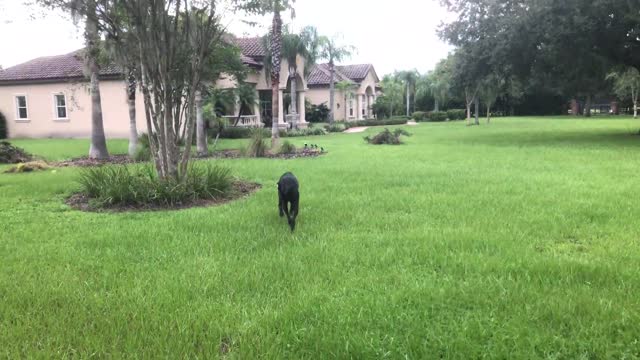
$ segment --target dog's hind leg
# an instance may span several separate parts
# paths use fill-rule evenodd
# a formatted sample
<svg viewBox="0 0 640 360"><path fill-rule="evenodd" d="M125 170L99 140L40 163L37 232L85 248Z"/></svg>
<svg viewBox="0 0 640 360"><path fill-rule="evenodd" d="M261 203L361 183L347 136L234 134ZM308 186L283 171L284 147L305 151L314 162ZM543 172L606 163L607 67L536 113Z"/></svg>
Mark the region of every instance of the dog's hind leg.
<svg viewBox="0 0 640 360"><path fill-rule="evenodd" d="M279 197L279 216L282 217L286 214L285 213L284 209L286 206L286 204L283 198L283 196L279 189L278 193Z"/></svg>

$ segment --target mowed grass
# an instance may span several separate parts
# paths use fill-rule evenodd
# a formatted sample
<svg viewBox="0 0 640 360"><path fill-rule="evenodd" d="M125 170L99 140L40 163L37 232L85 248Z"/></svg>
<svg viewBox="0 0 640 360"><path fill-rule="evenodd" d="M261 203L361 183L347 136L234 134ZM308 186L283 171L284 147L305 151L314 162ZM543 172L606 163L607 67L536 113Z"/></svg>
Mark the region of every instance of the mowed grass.
<svg viewBox="0 0 640 360"><path fill-rule="evenodd" d="M76 189L77 169L59 169L55 172L0 176L0 356L10 358L128 357L145 358L461 358L585 358L640 358L640 172L640 122L629 119L507 118L469 129L462 123L423 124L408 129L415 135L396 147L365 145L361 134L338 134L310 139L288 139L300 147L306 141L326 147L330 154L318 159L283 160L221 160L239 176L263 183L263 189L252 197L225 206L170 212L107 214L79 213L64 205L64 198ZM295 234L277 214L276 180L290 169L301 181L301 212ZM73 141L15 141L29 150L51 157L84 155L86 148ZM112 143L119 152L126 152L125 141Z"/></svg>

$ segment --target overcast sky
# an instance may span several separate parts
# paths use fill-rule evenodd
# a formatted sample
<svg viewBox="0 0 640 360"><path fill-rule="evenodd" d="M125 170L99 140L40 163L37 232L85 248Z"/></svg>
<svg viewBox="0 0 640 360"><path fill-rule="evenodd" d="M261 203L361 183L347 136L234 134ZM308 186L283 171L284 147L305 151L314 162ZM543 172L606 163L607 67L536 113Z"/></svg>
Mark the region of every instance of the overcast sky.
<svg viewBox="0 0 640 360"><path fill-rule="evenodd" d="M438 61L446 56L451 48L437 38L436 31L439 24L450 17L437 0L397 0L391 1L359 0L296 0L296 18L284 15L284 20L295 29L308 25L315 25L321 34L331 36L340 35L343 43L355 46L357 51L346 63L372 63L380 76L398 70L415 68L422 72L430 71ZM25 0L0 0L0 40L3 50L0 54L0 64L5 68L41 56L64 54L82 47L82 34L71 19L58 12L43 12L24 5ZM255 27L248 26L236 16L226 12L224 20L230 31L238 35L263 35L268 29L270 18L252 18L263 25Z"/></svg>

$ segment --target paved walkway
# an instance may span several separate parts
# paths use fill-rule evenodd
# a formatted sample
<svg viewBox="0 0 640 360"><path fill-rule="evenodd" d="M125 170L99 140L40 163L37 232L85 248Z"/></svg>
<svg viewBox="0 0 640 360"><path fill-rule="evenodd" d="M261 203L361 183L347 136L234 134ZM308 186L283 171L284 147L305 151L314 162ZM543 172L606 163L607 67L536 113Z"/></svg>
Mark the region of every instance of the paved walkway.
<svg viewBox="0 0 640 360"><path fill-rule="evenodd" d="M354 128L350 128L344 131L344 133L361 133L367 130L370 127L352 127ZM409 121L408 120L407 125L412 126L417 126L418 124L417 122L413 121Z"/></svg>

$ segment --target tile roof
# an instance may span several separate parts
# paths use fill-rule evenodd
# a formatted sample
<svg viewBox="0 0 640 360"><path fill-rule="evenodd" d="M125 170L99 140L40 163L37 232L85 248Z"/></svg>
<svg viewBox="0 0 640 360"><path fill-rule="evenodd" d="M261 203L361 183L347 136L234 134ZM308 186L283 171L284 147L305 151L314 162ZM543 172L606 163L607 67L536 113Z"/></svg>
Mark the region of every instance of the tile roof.
<svg viewBox="0 0 640 360"><path fill-rule="evenodd" d="M84 78L84 71L83 50L78 50L68 54L55 56L41 57L6 69L0 72L0 82L31 81L35 81L80 78ZM122 72L116 65L112 64L102 68L100 72L100 76L120 76Z"/></svg>
<svg viewBox="0 0 640 360"><path fill-rule="evenodd" d="M370 64L362 64L358 65L335 66L335 82L345 81L360 82L365 79L367 75L374 67ZM330 79L329 64L317 64L310 72L307 82L309 86L318 86L329 85Z"/></svg>
<svg viewBox="0 0 640 360"><path fill-rule="evenodd" d="M240 48L243 55L253 58L264 58L267 54L263 41L261 37L250 37L246 38L235 38L236 43Z"/></svg>

